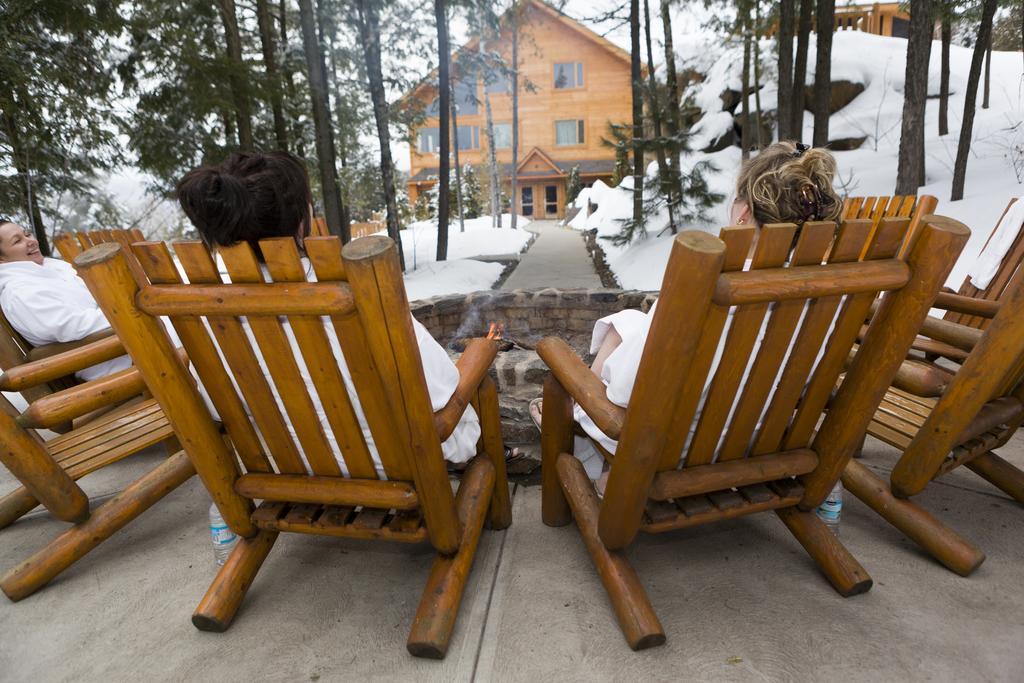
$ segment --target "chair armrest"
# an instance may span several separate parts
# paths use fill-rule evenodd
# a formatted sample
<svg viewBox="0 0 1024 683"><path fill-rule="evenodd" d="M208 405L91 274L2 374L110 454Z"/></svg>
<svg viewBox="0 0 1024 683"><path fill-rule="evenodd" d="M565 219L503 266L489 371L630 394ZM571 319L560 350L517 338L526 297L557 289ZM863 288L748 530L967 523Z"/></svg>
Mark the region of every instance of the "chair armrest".
<svg viewBox="0 0 1024 683"><path fill-rule="evenodd" d="M61 378L97 364L111 360L125 354L125 350L120 340L112 335L78 347L12 367L0 376L0 390L9 391L19 391Z"/></svg>
<svg viewBox="0 0 1024 683"><path fill-rule="evenodd" d="M972 351L985 332L976 328L970 327L953 322L929 316L923 323L919 334L935 341L944 343L966 352Z"/></svg>
<svg viewBox="0 0 1024 683"><path fill-rule="evenodd" d="M577 355L563 339L548 336L537 345L537 352L567 393L575 400L603 433L613 439L618 440L621 432L626 410L608 400L605 385Z"/></svg>
<svg viewBox="0 0 1024 683"><path fill-rule="evenodd" d="M48 428L67 423L76 418L102 407L119 403L142 393L147 388L137 368L132 367L67 389L50 394L33 402L16 420L24 428Z"/></svg>
<svg viewBox="0 0 1024 683"><path fill-rule="evenodd" d="M498 351L497 343L482 338L471 340L456 364L460 375L459 381L454 393L445 406L434 414L434 425L442 442L451 435L466 409L476 394L480 384L494 360Z"/></svg>
<svg viewBox="0 0 1024 683"><path fill-rule="evenodd" d="M101 340L114 336L114 330L108 327L107 329L94 333L75 341L53 343L31 349L28 353L28 360L33 361L40 360L46 358L88 345Z"/></svg>
<svg viewBox="0 0 1024 683"><path fill-rule="evenodd" d="M934 307L949 311L987 318L994 318L1000 307L999 302L980 299L947 292L939 292L934 303Z"/></svg>
<svg viewBox="0 0 1024 683"><path fill-rule="evenodd" d="M920 397L932 398L941 396L954 376L954 374L929 363L913 360L907 360L902 363L892 383L896 387Z"/></svg>

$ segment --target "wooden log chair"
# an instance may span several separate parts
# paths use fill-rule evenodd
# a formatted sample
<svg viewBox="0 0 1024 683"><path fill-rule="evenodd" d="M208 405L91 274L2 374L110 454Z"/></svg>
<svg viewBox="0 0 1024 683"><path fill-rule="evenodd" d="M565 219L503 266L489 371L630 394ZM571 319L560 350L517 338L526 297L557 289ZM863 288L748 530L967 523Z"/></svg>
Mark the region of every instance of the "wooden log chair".
<svg viewBox="0 0 1024 683"><path fill-rule="evenodd" d="M1018 271L1001 290L999 308L982 329L929 316L920 333L933 344L932 353L961 364L955 365L922 358L905 362L869 425L868 433L902 451L888 483L858 462L849 461L842 478L845 487L950 569L966 577L983 562L985 555L908 498L921 492L929 482L963 465L1024 504L1024 472L994 453L1013 436L1024 418L1024 275Z"/></svg>
<svg viewBox="0 0 1024 683"><path fill-rule="evenodd" d="M966 277L956 293L942 293L936 303L947 309L944 320L975 328L984 329L995 315L1004 293L1024 259L1024 229L1018 228L1017 236L1003 258L996 275L985 289L979 289L972 284L970 277ZM1000 228L1000 224L1017 199L1011 199L983 246L982 253L987 247Z"/></svg>
<svg viewBox="0 0 1024 683"><path fill-rule="evenodd" d="M664 643L664 631L625 552L639 531L657 533L773 509L841 595L850 596L870 589L870 576L816 515L815 509L826 497L860 443L868 423L970 232L960 224L945 218L927 217L906 261L895 258L909 224L908 218L882 219L870 242L864 260L857 262L873 224L867 220L847 220L837 232L834 223L806 223L791 254L794 225L769 225L760 231L750 271L742 271L755 231L749 226L725 228L718 237L690 231L676 237L628 408L621 408L607 400L605 386L562 340L546 338L537 349L551 371L544 388L542 443L543 521L550 526L568 525L574 518L606 590L629 646L639 649ZM611 462L606 490L601 500L572 451L574 400L618 446ZM819 429L815 429L872 302L880 291L889 291ZM725 345L713 376L708 375L721 342ZM766 326L759 350L752 352L764 322ZM700 403L706 379L711 379L705 400ZM722 338L730 310L733 318Z"/></svg>
<svg viewBox="0 0 1024 683"><path fill-rule="evenodd" d="M867 219L872 221L875 231L883 218L902 217L910 217L910 224L899 254L903 256L919 227L923 216L935 213L939 200L933 195L898 195L871 197L854 196L845 198L842 216L843 220L860 219Z"/></svg>
<svg viewBox="0 0 1024 683"><path fill-rule="evenodd" d="M33 347L0 315L0 363L5 371L0 377L0 390L20 393L29 406L21 413L5 398L0 399L0 460L22 485L0 499L0 530L41 504L55 517L75 525L1 578L0 587L12 601L29 596L194 474L194 469L178 445L170 425L153 398L145 396L146 388L139 372L132 368L81 384L73 373L124 354L125 350L112 330L102 331L78 341ZM126 487L122 492L90 512L88 497L75 481L162 442L168 450L168 459ZM78 253L66 244L67 234L54 241L66 243L62 255ZM38 430L48 430L59 434L48 439ZM106 240L123 244L123 238Z"/></svg>
<svg viewBox="0 0 1024 683"><path fill-rule="evenodd" d="M484 523L498 530L510 525L511 513L495 384L486 373L497 352L493 342L472 341L458 362L460 385L446 407L436 414L432 411L394 242L384 237L366 237L342 247L337 237L311 237L304 244L317 281L308 283L295 243L289 238L260 241L269 284L248 243L218 250L234 284L222 284L210 252L199 242L178 242L174 248L191 284L183 285L165 243L143 243L132 246L152 284L140 289L119 250L103 244L76 258L76 264L162 407L229 527L242 538L193 614L193 624L204 631L227 630L248 588L281 531L405 542L429 542L438 551L412 625L407 647L414 656L444 657ZM440 448L470 403L475 404L483 426L479 452L467 468L454 496ZM380 480L323 324L326 315L336 333L387 478ZM186 367L178 361L157 316L169 316L231 439L223 440ZM304 363L328 419L322 424L300 373ZM335 436L346 465L342 470L326 438L327 430ZM244 317L266 364L265 371L248 340ZM292 353L282 322L285 318L299 347ZM296 434L289 433L285 413Z"/></svg>

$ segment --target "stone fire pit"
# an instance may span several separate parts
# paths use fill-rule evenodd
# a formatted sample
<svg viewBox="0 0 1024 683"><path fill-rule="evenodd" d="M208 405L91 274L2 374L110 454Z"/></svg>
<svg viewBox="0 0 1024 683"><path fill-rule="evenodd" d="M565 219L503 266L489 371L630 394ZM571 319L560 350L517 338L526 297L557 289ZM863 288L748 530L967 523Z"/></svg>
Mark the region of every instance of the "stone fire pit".
<svg viewBox="0 0 1024 683"><path fill-rule="evenodd" d="M528 414L528 401L540 396L547 368L532 348L545 336L559 336L568 342L589 365L591 358L588 352L593 324L603 316L626 309L648 310L657 297L655 293L609 289L547 289L537 290L485 291L462 295L452 295L411 302L412 313L455 358L460 354L448 347L452 340L463 337L485 336L490 322L504 323L505 337L516 341L521 345L499 354L490 373L498 385L504 439L507 444L522 444L537 441L539 435Z"/></svg>

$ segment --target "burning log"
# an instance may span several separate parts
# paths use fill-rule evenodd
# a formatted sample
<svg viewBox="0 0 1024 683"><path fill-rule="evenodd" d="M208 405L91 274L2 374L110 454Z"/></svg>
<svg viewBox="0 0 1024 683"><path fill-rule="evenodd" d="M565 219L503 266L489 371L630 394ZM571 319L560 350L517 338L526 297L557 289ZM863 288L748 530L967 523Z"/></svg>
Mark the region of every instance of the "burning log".
<svg viewBox="0 0 1024 683"><path fill-rule="evenodd" d="M494 342L498 346L498 350L502 352L511 350L516 345L515 341L504 337L504 323L491 322L485 338ZM449 344L449 348L457 352L463 352L473 337L460 337L455 339Z"/></svg>

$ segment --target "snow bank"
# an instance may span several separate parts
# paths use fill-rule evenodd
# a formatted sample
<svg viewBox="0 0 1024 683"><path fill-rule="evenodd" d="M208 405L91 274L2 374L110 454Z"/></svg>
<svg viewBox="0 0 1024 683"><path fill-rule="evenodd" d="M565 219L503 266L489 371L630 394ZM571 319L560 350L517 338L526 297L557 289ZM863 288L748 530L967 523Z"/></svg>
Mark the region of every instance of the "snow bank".
<svg viewBox="0 0 1024 683"><path fill-rule="evenodd" d="M517 219L517 230L510 230L511 214L502 214L502 229L491 228L491 216L465 220L465 232L461 232L457 220L450 225L448 237L448 261L436 262L437 226L436 221L422 221L413 223L400 232L407 270L405 280L408 298L412 300L447 294L470 292L489 289L500 276L504 268L502 264L471 260L477 257L522 253L534 235L523 228L531 222L521 215Z"/></svg>
<svg viewBox="0 0 1024 683"><path fill-rule="evenodd" d="M504 268L502 264L477 261L469 259L460 259L441 262L430 262L405 275L406 292L410 301L448 294L463 293L489 289L500 276Z"/></svg>
<svg viewBox="0 0 1024 683"><path fill-rule="evenodd" d="M964 101L964 90L973 50L951 46L949 119L950 135L938 136L938 99L928 99L924 123L926 134L926 183L917 192L939 197L938 213L963 221L972 231L971 240L946 283L957 289L1010 198L1024 195L1024 100L1020 53L994 52L992 56L991 109L977 109L964 200L950 203L953 168ZM895 188L905 72L907 40L844 30L834 35L832 78L864 84L865 90L830 119L830 138L864 137L861 149L834 153L840 170L835 185L841 195L891 195ZM686 92L706 113L694 130L693 148L701 149L730 127L732 115L723 110L720 94L726 89L740 90L741 52L718 37L711 41L707 33L676 40L697 62L704 67L707 79ZM668 215L663 211L649 222L647 237L622 248L601 240L610 266L624 288L659 289L672 238L664 232ZM741 162L739 148L732 147L714 154L696 153L682 157L683 168L707 159L720 170L708 178L712 189L726 197L713 211L711 224L685 226L714 232L727 223L735 178ZM589 197L600 208L588 218L574 220L571 226L583 230L596 229L601 236L614 235L632 212L631 179L626 179L619 188L603 188ZM941 43L933 41L929 75L929 95L938 93ZM762 91L762 108L773 109L777 98L773 84ZM804 112L804 140L811 140L813 125L812 114ZM761 48L766 60L772 57L774 48L768 42ZM813 64L809 64L808 83L813 82Z"/></svg>
<svg viewBox="0 0 1024 683"><path fill-rule="evenodd" d="M448 235L448 256L449 260L517 253L523 251L533 235L522 228L530 223L529 219L519 216L516 230L510 230L511 214L502 214L502 229L491 228L491 216L465 220L465 232L461 232L457 220L450 225ZM412 222L401 234L407 269L412 271L436 260L437 236L437 223L433 221Z"/></svg>

